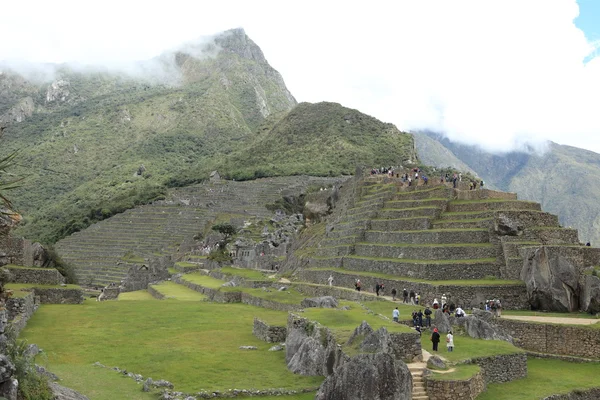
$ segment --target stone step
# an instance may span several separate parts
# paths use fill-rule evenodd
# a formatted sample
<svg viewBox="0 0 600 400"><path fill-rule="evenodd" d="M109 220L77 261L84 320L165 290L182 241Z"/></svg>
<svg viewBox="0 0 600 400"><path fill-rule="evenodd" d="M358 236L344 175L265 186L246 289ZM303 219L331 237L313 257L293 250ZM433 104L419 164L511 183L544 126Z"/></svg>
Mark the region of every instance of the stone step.
<svg viewBox="0 0 600 400"><path fill-rule="evenodd" d="M420 207L418 208L394 209L387 209L383 208L376 212L372 213L373 215L377 215L377 219L400 219L405 218L424 217L428 217L437 219L441 214L442 210L438 207Z"/></svg>
<svg viewBox="0 0 600 400"><path fill-rule="evenodd" d="M452 201L448 203L447 210L449 212L462 212L483 211L526 210L541 211L541 204L534 202L516 200L485 200L465 201L461 200L459 201Z"/></svg>
<svg viewBox="0 0 600 400"><path fill-rule="evenodd" d="M369 230L365 232L364 241L374 243L412 243L416 244L437 243L489 243L490 240L489 231L484 229L470 229L444 230L438 229L436 230L424 230L402 231L390 232Z"/></svg>
<svg viewBox="0 0 600 400"><path fill-rule="evenodd" d="M353 255L343 257L342 263L342 267L348 270L373 272L401 276L406 276L421 279L431 279L435 280L444 279L452 280L459 279L483 279L491 276L500 277L500 273L501 265L497 262L496 258L492 258L481 260L461 260L445 261L439 262L439 260L410 260L388 259L368 257L362 257Z"/></svg>
<svg viewBox="0 0 600 400"><path fill-rule="evenodd" d="M385 231L389 232L394 231L421 230L431 229L433 220L431 217L410 217L412 218L394 219L372 219L370 222L370 230L377 231Z"/></svg>
<svg viewBox="0 0 600 400"><path fill-rule="evenodd" d="M500 253L500 247L490 244L461 244L463 243L454 244L418 245L417 244L407 245L377 244L371 243L356 243L354 247L354 251L357 256L384 258L402 259L447 260L484 259L497 257Z"/></svg>

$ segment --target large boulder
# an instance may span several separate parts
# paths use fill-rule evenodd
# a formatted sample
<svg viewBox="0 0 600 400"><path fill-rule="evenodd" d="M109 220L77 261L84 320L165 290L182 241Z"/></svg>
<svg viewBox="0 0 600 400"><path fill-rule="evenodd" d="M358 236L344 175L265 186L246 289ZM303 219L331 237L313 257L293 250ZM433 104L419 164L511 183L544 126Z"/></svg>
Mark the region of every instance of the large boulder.
<svg viewBox="0 0 600 400"><path fill-rule="evenodd" d="M392 346L390 335L385 327L381 327L380 329L365 336L363 341L360 346L361 350L367 352L373 353L380 352L389 353Z"/></svg>
<svg viewBox="0 0 600 400"><path fill-rule="evenodd" d="M519 221L511 218L505 214L499 214L496 218L494 222L494 231L497 235L502 236L518 236L522 235L524 230Z"/></svg>
<svg viewBox="0 0 600 400"><path fill-rule="evenodd" d="M562 255L560 249L543 246L527 253L521 275L521 279L525 282L527 290L529 303L533 309L538 310L565 312L578 311L579 307L579 273L577 267L566 257Z"/></svg>
<svg viewBox="0 0 600 400"><path fill-rule="evenodd" d="M439 333L448 333L451 329L451 324L450 324L448 316L441 309L437 309L435 310L434 311L434 318L432 324L433 327L438 328Z"/></svg>
<svg viewBox="0 0 600 400"><path fill-rule="evenodd" d="M352 335L350 337L347 343L349 345L350 345L358 338L363 338L370 334L374 332L371 326L365 321L363 321L354 331Z"/></svg>
<svg viewBox="0 0 600 400"><path fill-rule="evenodd" d="M314 307L319 308L337 308L338 304L337 300L331 296L321 296L323 297L310 298L306 298L301 301L301 307L308 308Z"/></svg>
<svg viewBox="0 0 600 400"><path fill-rule="evenodd" d="M395 359L389 354L381 353L373 354L359 354L338 368L324 381L316 395L315 400L362 400L366 399L375 400L410 400L412 396L412 377L405 363Z"/></svg>
<svg viewBox="0 0 600 400"><path fill-rule="evenodd" d="M15 372L15 367L14 365L6 355L2 354L0 354L0 382L6 382L12 377Z"/></svg>
<svg viewBox="0 0 600 400"><path fill-rule="evenodd" d="M60 385L54 382L50 382L49 385L52 392L54 396L54 400L89 400L87 397L73 390Z"/></svg>
<svg viewBox="0 0 600 400"><path fill-rule="evenodd" d="M468 335L473 338L488 340L504 340L512 343L513 341L512 337L506 333L503 330L493 323L491 319L487 320L474 314L460 318L456 318L457 325L462 326Z"/></svg>
<svg viewBox="0 0 600 400"><path fill-rule="evenodd" d="M581 291L580 306L581 310L588 312L593 314L600 313L600 278L594 276L588 275L584 275L583 280Z"/></svg>

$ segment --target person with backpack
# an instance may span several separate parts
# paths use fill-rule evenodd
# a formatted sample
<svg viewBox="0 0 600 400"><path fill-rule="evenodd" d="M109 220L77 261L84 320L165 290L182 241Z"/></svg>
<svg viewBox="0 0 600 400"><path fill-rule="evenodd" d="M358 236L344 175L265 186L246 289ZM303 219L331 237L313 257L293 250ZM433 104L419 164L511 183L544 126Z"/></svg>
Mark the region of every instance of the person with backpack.
<svg viewBox="0 0 600 400"><path fill-rule="evenodd" d="M394 302L396 299L397 292L395 288L392 288L391 293L393 300Z"/></svg>
<svg viewBox="0 0 600 400"><path fill-rule="evenodd" d="M422 327L423 325L423 312L420 310L417 312L418 326Z"/></svg>
<svg viewBox="0 0 600 400"><path fill-rule="evenodd" d="M381 288L380 284L378 283L376 283L375 288L376 295L379 296L379 292Z"/></svg>
<svg viewBox="0 0 600 400"><path fill-rule="evenodd" d="M452 331L448 331L450 332L447 334L446 340L448 352L452 352L454 347L453 336Z"/></svg>
<svg viewBox="0 0 600 400"><path fill-rule="evenodd" d="M427 327L431 327L431 318L432 312L428 305L425 309L424 313L425 317L425 326Z"/></svg>

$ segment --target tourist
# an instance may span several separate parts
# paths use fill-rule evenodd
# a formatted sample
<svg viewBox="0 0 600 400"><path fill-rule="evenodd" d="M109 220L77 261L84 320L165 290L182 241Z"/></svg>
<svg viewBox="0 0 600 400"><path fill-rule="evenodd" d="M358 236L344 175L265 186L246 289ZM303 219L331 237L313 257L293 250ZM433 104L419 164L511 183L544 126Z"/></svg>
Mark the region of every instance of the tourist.
<svg viewBox="0 0 600 400"><path fill-rule="evenodd" d="M424 175L422 177L424 184L424 185L428 185L428 177Z"/></svg>
<svg viewBox="0 0 600 400"><path fill-rule="evenodd" d="M449 352L452 352L454 347L453 336L452 331L449 331L446 338L447 347Z"/></svg>
<svg viewBox="0 0 600 400"><path fill-rule="evenodd" d="M483 189L484 185L484 181L482 179L480 182L480 190Z"/></svg>
<svg viewBox="0 0 600 400"><path fill-rule="evenodd" d="M361 289L361 284L360 279L356 279L355 284L355 290L359 291L360 293Z"/></svg>
<svg viewBox="0 0 600 400"><path fill-rule="evenodd" d="M415 329L418 333L419 332L420 335L422 335L422 330L420 326L416 326Z"/></svg>
<svg viewBox="0 0 600 400"><path fill-rule="evenodd" d="M379 283L376 283L375 288L376 295L379 296L379 292L381 287Z"/></svg>
<svg viewBox="0 0 600 400"><path fill-rule="evenodd" d="M495 301L496 305L496 315L497 317L501 317L502 307L501 303L499 299L498 299Z"/></svg>
<svg viewBox="0 0 600 400"><path fill-rule="evenodd" d="M413 310L413 312L411 314L412 319L414 328L415 327L418 326L418 319L416 310Z"/></svg>
<svg viewBox="0 0 600 400"><path fill-rule="evenodd" d="M393 301L397 300L396 299L397 292L395 288L392 288L391 293Z"/></svg>
<svg viewBox="0 0 600 400"><path fill-rule="evenodd" d="M459 306L458 306L455 311L455 316L458 318L464 317L465 315L465 313L463 309Z"/></svg>
<svg viewBox="0 0 600 400"><path fill-rule="evenodd" d="M434 298L434 300L432 304L434 310L435 309L439 309L439 303L437 299L438 298Z"/></svg>
<svg viewBox="0 0 600 400"><path fill-rule="evenodd" d="M431 336L431 340L433 344L433 351L437 352L438 350L438 345L440 341L440 335L437 328L434 328L433 332Z"/></svg>
<svg viewBox="0 0 600 400"><path fill-rule="evenodd" d="M444 293L441 298L441 307L444 308L447 304L447 298L445 294L446 293Z"/></svg>
<svg viewBox="0 0 600 400"><path fill-rule="evenodd" d="M394 322L398 322L399 320L399 314L400 314L397 306L393 311L393 320Z"/></svg>
<svg viewBox="0 0 600 400"><path fill-rule="evenodd" d="M407 289L404 288L403 291L403 303L408 303L408 293Z"/></svg>
<svg viewBox="0 0 600 400"><path fill-rule="evenodd" d="M419 305L421 297L421 295L417 293L416 292L415 299L416 305Z"/></svg>
<svg viewBox="0 0 600 400"><path fill-rule="evenodd" d="M327 280L330 287L331 286L332 286L333 281L333 277L331 274Z"/></svg>
<svg viewBox="0 0 600 400"><path fill-rule="evenodd" d="M410 303L413 305L415 305L415 294L414 290L411 290L410 293Z"/></svg>
<svg viewBox="0 0 600 400"><path fill-rule="evenodd" d="M417 313L418 323L418 325L422 327L423 325L423 313L420 309Z"/></svg>
<svg viewBox="0 0 600 400"><path fill-rule="evenodd" d="M431 316L432 312L428 305L424 312L426 324L424 325L427 327L431 327Z"/></svg>

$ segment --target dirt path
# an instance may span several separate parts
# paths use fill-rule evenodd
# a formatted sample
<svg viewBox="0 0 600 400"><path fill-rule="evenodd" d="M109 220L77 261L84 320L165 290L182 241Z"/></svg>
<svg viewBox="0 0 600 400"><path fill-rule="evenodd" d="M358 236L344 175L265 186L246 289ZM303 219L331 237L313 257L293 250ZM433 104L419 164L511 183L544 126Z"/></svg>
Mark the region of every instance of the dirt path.
<svg viewBox="0 0 600 400"><path fill-rule="evenodd" d="M577 318L559 317L530 316L520 316L508 315L504 315L500 318L506 319L510 319L523 321L536 322L541 322L561 324L584 325L590 325L595 324L600 321L596 319Z"/></svg>

